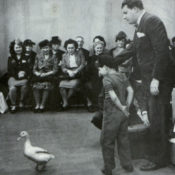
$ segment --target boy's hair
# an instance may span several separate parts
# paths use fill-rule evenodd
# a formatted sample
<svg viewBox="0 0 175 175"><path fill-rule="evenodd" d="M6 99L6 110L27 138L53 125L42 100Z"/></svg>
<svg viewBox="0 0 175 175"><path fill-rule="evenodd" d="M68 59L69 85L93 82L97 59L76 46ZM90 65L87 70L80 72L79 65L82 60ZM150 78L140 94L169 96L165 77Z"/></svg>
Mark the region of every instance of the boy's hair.
<svg viewBox="0 0 175 175"><path fill-rule="evenodd" d="M109 55L103 55L99 56L98 60L99 64L99 67L103 67L104 65L110 68L116 69L118 65L115 64L115 61L113 57Z"/></svg>
<svg viewBox="0 0 175 175"><path fill-rule="evenodd" d="M144 7L142 1L143 0L123 0L121 7L122 8L126 5L129 9L133 9L135 7L139 8L140 10L144 9Z"/></svg>

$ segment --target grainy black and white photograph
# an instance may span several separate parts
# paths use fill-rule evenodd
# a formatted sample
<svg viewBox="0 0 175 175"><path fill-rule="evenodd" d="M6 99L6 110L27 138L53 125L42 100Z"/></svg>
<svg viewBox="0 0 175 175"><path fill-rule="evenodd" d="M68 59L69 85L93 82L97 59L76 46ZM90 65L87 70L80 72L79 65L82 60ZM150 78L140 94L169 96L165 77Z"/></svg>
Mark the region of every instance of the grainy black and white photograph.
<svg viewBox="0 0 175 175"><path fill-rule="evenodd" d="M0 175L140 175L175 175L175 170L175 0L48 0L0 0Z"/></svg>

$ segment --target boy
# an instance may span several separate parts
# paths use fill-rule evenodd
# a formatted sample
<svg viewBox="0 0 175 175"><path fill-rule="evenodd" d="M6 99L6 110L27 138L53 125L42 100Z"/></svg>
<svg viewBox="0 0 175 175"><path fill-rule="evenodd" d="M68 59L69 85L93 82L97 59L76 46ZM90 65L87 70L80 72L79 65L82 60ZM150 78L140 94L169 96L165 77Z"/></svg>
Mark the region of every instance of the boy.
<svg viewBox="0 0 175 175"><path fill-rule="evenodd" d="M129 83L124 74L120 73L115 70L116 66L112 57L105 58L107 57L100 57L99 62L99 75L103 77L103 84L105 96L104 99L103 124L102 127L101 140L102 150L104 162L104 175L112 175L112 171L115 167L115 161L114 157L115 143L117 143L118 152L121 165L126 171L131 172L133 171L133 167L131 162L131 158L129 145L128 134L128 124L129 108L132 102L133 96L133 90ZM126 97L126 91L127 93L127 100Z"/></svg>

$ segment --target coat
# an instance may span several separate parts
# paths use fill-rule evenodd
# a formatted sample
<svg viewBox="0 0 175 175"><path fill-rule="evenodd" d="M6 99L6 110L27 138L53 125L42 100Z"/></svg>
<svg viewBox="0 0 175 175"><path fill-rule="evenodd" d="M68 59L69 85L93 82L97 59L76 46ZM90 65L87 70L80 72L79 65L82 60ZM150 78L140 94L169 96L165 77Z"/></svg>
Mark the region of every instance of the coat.
<svg viewBox="0 0 175 175"><path fill-rule="evenodd" d="M154 78L160 80L158 81L164 80L168 78L168 69L170 65L170 61L168 44L168 40L167 33L165 27L163 23L158 17L145 12L145 13L141 19L140 23L138 27L138 30L135 31L134 40L134 45L135 53L141 72L142 76L146 76L150 78L150 79Z"/></svg>

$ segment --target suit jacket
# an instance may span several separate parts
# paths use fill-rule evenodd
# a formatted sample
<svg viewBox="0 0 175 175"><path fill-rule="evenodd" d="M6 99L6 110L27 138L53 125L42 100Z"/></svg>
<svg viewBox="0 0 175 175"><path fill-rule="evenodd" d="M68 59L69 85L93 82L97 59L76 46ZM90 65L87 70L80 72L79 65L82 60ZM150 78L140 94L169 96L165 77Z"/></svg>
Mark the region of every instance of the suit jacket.
<svg viewBox="0 0 175 175"><path fill-rule="evenodd" d="M149 79L155 78L161 81L167 79L168 73L168 67L170 64L169 52L168 43L168 39L165 27L162 21L157 17L150 14L146 12L141 19L140 23L138 27L138 30L135 31L134 40L134 47L136 56L141 72L142 76L147 76L151 78Z"/></svg>
<svg viewBox="0 0 175 175"><path fill-rule="evenodd" d="M85 57L85 61L88 61L89 59L89 51L83 48L79 49L80 53L81 51L82 53Z"/></svg>
<svg viewBox="0 0 175 175"><path fill-rule="evenodd" d="M141 77L143 84L143 89L142 87L143 92L142 101L140 105L143 110L147 109L146 105L147 99L150 93L149 91L150 87L150 83L153 78L157 78L160 82L164 81L172 81L172 74L171 76L172 69L170 59L170 55L168 45L168 39L165 27L162 21L157 17L146 12L145 13L141 19L140 23L134 35L133 43L120 54L117 56L116 60L117 62L121 62L125 60L130 58L132 56L137 62L139 66Z"/></svg>

